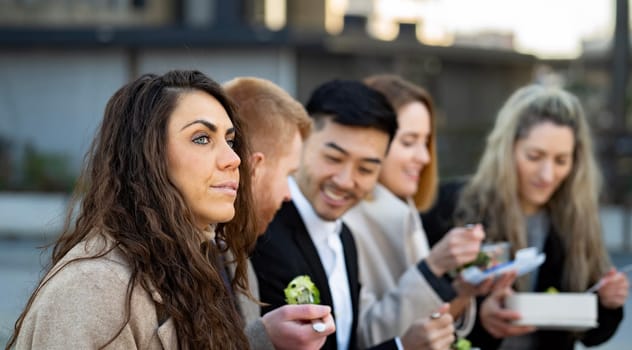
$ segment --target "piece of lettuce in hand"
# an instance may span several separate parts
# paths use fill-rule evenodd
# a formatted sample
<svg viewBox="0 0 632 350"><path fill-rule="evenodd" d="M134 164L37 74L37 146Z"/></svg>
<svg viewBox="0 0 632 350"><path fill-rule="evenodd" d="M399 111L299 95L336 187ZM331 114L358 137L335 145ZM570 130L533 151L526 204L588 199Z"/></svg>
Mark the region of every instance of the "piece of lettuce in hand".
<svg viewBox="0 0 632 350"><path fill-rule="evenodd" d="M319 291L309 276L305 275L298 276L291 280L288 285L284 290L285 297L288 304L320 304L320 295Z"/></svg>
<svg viewBox="0 0 632 350"><path fill-rule="evenodd" d="M454 350L470 350L471 348L471 342L468 340L464 338L459 338L453 343L451 348Z"/></svg>

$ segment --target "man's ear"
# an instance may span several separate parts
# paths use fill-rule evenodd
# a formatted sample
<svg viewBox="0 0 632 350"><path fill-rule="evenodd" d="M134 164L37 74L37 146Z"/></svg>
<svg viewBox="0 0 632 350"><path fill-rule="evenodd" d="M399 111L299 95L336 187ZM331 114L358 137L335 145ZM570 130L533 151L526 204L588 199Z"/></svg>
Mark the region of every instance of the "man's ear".
<svg viewBox="0 0 632 350"><path fill-rule="evenodd" d="M260 152L253 152L250 157L250 158L252 177L256 177L258 172L260 172L263 167L264 164L266 159L264 154Z"/></svg>

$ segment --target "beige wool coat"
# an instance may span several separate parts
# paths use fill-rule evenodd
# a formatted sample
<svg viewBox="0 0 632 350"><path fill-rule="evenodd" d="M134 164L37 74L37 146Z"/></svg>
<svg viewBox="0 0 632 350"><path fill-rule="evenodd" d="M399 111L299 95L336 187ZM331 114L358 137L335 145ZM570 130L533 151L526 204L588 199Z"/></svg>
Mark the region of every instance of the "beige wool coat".
<svg viewBox="0 0 632 350"><path fill-rule="evenodd" d="M407 203L398 198L379 183L374 190L371 198L362 201L343 216L343 221L351 230L357 246L360 281L362 287L360 305L360 318L358 328L358 339L361 346L371 346L396 336L402 336L411 324L419 318L427 317L444 303L418 269L417 264L428 255L429 250L426 236L422 226L419 214L411 200ZM457 326L459 335L464 335L470 332L477 314L473 303Z"/></svg>
<svg viewBox="0 0 632 350"><path fill-rule="evenodd" d="M94 237L75 246L52 270L55 274L49 273L46 283L42 286L25 318L15 346L16 349L97 349L116 336L106 349L179 349L175 327L171 317L159 324L155 307L163 301L156 291L147 291L138 285L133 289L129 322L125 325L126 311L126 295L132 271L117 247L101 258L75 261L60 269L66 262L76 258L92 256L107 246L111 246L112 242L100 237ZM122 326L122 331L116 335Z"/></svg>

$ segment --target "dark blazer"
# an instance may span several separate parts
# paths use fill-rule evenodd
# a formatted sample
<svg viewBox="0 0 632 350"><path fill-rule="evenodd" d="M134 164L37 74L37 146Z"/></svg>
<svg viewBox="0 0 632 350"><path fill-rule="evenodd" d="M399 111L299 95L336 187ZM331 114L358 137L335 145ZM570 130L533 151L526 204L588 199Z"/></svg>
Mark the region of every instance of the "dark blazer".
<svg viewBox="0 0 632 350"><path fill-rule="evenodd" d="M331 306L333 315L333 304L327 277L316 249L295 205L291 201L284 203L262 237L260 237L251 258L257 276L261 301L270 305L262 307L262 314L286 304L283 290L294 277L301 275L309 275L320 291L321 304ZM358 273L357 253L354 241L348 228L343 224L341 235L341 239L345 254L345 259L352 301L353 319L349 349L357 349L356 334L358 316L360 287ZM335 333L328 337L322 349L337 349L336 337ZM397 349L394 340L389 340L373 349Z"/></svg>
<svg viewBox="0 0 632 350"><path fill-rule="evenodd" d="M603 343L612 337L616 331L623 317L623 308L613 309L604 308L599 302L598 309L598 327L584 332L552 331L536 331L536 349L574 350L575 341L580 341L587 346L593 346ZM433 208L422 215L422 222L432 244L436 243L454 224L453 216L460 192L463 186L463 181L441 184L437 202ZM565 253L562 241L558 233L551 226L543 250L547 258L539 270L536 287L536 291L542 292L550 287L554 287L561 292L568 291L561 287L561 277L565 262ZM483 328L478 318L474 328L468 337L472 344L486 350L497 349L500 345L502 339L496 339ZM479 306L483 299L478 299Z"/></svg>

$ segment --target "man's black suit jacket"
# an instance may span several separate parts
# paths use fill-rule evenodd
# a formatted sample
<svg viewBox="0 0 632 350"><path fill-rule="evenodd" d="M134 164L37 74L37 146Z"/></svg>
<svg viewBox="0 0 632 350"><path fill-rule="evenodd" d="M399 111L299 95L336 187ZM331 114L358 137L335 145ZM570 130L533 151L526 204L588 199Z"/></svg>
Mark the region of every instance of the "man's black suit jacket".
<svg viewBox="0 0 632 350"><path fill-rule="evenodd" d="M257 276L261 301L270 305L262 307L262 314L286 304L283 290L294 277L301 275L309 275L320 292L320 304L331 306L333 315L333 304L327 277L315 246L294 203L290 201L283 204L263 236L259 238L251 260ZM356 332L357 327L360 289L356 246L349 229L343 224L341 235L341 239L345 254L345 259L352 301L353 319L349 349L357 349ZM332 333L327 339L322 349L337 349L336 334ZM373 349L397 349L394 340L388 340Z"/></svg>

